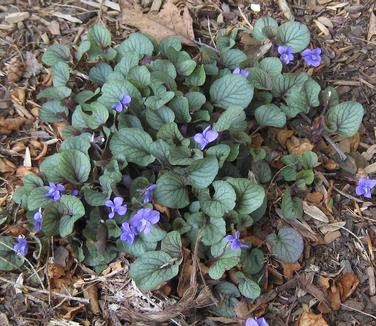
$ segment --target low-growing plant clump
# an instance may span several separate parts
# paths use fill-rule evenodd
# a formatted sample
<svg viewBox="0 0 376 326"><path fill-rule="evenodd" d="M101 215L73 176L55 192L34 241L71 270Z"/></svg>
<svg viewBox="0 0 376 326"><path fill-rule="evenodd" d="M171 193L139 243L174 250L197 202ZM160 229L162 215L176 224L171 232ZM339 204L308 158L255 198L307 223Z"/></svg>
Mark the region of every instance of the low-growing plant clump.
<svg viewBox="0 0 376 326"><path fill-rule="evenodd" d="M330 87L323 89L306 71L290 72L291 63L301 60L308 66L318 67L322 60L321 48L310 48L310 35L306 26L298 22L278 23L270 17L263 17L254 24L253 37L271 47L263 58L250 58L236 46L238 29L220 31L216 39L216 49L206 46L184 50L178 37L167 37L158 44L151 37L135 32L117 46L113 46L110 32L101 24L93 26L77 49L60 44L49 46L41 60L51 68L53 86L42 90L37 97L43 102L38 116L44 123L66 123L59 151L45 159L40 166L40 175L29 174L13 196L14 201L27 211L30 236L16 238L2 237L0 270L10 270L21 267L25 256L35 251L34 259L46 250L46 240L52 236L66 237L70 249L77 259L100 273L122 252L131 259L130 275L141 290L150 291L178 276L184 258L196 249L199 260L208 267L206 278L216 280L213 291L225 298L222 305L210 307L212 313L231 317L234 313L233 308L242 296L252 300L260 295L264 272L264 252L251 244L250 237L253 224L263 218L267 210L270 185L277 183L284 191L279 206L284 219L298 219L303 217L302 193L306 193L315 182L315 168L320 162L314 151L284 155L281 148L251 143L257 131L267 139L269 128L283 128L287 126L299 136L330 141L332 133L350 137L357 132L363 117L363 106L354 102L340 102L335 89ZM266 238L273 257L287 263L298 261L303 249L303 239L292 227L284 226Z"/></svg>

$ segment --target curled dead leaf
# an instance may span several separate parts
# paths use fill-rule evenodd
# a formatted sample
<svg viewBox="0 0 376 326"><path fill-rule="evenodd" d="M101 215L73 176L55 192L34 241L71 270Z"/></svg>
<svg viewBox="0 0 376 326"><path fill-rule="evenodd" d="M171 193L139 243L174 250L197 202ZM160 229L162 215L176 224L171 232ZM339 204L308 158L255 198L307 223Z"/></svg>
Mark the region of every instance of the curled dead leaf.
<svg viewBox="0 0 376 326"><path fill-rule="evenodd" d="M305 198L305 200L309 202L314 204L318 204L322 201L324 196L323 195L321 192L311 192L313 193L308 193Z"/></svg>
<svg viewBox="0 0 376 326"><path fill-rule="evenodd" d="M300 266L299 262L295 262L295 263L286 264L284 263L280 263L282 264L283 272L284 276L289 280L293 278L294 274L294 272L299 271L301 268L301 264Z"/></svg>
<svg viewBox="0 0 376 326"><path fill-rule="evenodd" d="M98 296L98 290L96 285L94 284L90 284L89 286L84 289L84 296L89 299L91 309L94 314L97 315L101 313L101 310L99 305Z"/></svg>
<svg viewBox="0 0 376 326"><path fill-rule="evenodd" d="M10 118L8 118L0 117L0 134L8 135L14 131L19 131L19 130L24 123L25 123L26 119L22 117Z"/></svg>
<svg viewBox="0 0 376 326"><path fill-rule="evenodd" d="M314 145L310 143L310 141L306 138L298 138L294 136L293 136L285 142L288 150L290 154L301 155L305 152L307 151L311 151L313 149Z"/></svg>
<svg viewBox="0 0 376 326"><path fill-rule="evenodd" d="M17 167L17 166L10 161L4 158L0 158L0 172L3 173L12 173L16 171Z"/></svg>
<svg viewBox="0 0 376 326"><path fill-rule="evenodd" d="M158 14L154 14L150 13L146 14L135 8L134 4L129 0L120 0L121 18L122 23L135 27L144 33L155 37L158 41L167 36L177 36L185 45L195 46L194 40L193 21L188 9L186 5L181 11L171 0L167 0L162 9Z"/></svg>
<svg viewBox="0 0 376 326"><path fill-rule="evenodd" d="M74 315L84 310L85 309L85 305L81 303L80 302L77 306L73 307L68 306L64 306L65 311L66 309L66 313L63 317L64 319L69 320L73 319Z"/></svg>
<svg viewBox="0 0 376 326"><path fill-rule="evenodd" d="M311 312L303 312L303 313L300 317L299 321L298 326L328 326L328 324L325 320L321 314L315 314Z"/></svg>
<svg viewBox="0 0 376 326"><path fill-rule="evenodd" d="M286 148L286 144L288 139L289 139L293 136L294 132L292 130L284 129L280 129L277 134L277 139L281 146L285 148Z"/></svg>
<svg viewBox="0 0 376 326"><path fill-rule="evenodd" d="M253 147L257 149L261 148L262 145L264 141L263 136L262 138L261 134L257 133L252 136L252 147Z"/></svg>
<svg viewBox="0 0 376 326"><path fill-rule="evenodd" d="M357 276L353 273L351 272L347 272L345 273L344 273L340 279L339 278L338 284L340 291L340 296L342 301L344 301L353 294L359 284L359 280Z"/></svg>
<svg viewBox="0 0 376 326"><path fill-rule="evenodd" d="M323 211L322 211L317 207L309 204L305 201L303 201L303 207L304 213L313 218L324 223L328 223L329 221L328 217L327 217Z"/></svg>
<svg viewBox="0 0 376 326"><path fill-rule="evenodd" d="M328 160L324 163L324 166L327 170L332 171L337 170L339 169L339 165L334 160L330 159Z"/></svg>

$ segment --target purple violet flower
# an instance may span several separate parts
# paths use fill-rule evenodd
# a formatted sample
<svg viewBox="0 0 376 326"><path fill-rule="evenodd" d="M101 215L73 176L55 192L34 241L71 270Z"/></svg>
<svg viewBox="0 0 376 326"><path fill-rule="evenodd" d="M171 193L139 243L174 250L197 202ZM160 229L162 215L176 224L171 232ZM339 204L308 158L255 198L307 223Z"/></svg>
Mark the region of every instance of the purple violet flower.
<svg viewBox="0 0 376 326"><path fill-rule="evenodd" d="M239 74L246 78L248 78L249 74L250 73L246 70L239 67L236 67L232 72L232 74Z"/></svg>
<svg viewBox="0 0 376 326"><path fill-rule="evenodd" d="M131 96L130 96L126 94L122 94L120 97L119 101L115 103L112 107L115 111L120 113L121 112L124 110L126 110L131 102Z"/></svg>
<svg viewBox="0 0 376 326"><path fill-rule="evenodd" d="M236 231L235 236L235 237L232 235L228 235L224 238L229 242L231 250L237 250L243 248L248 248L248 245L244 244L240 241L240 231Z"/></svg>
<svg viewBox="0 0 376 326"><path fill-rule="evenodd" d="M218 138L219 135L217 131L210 129L213 127L209 126L206 128L205 128L203 132L195 134L194 139L195 142L200 145L200 149L202 150L210 143L214 141Z"/></svg>
<svg viewBox="0 0 376 326"><path fill-rule="evenodd" d="M106 200L104 203L105 206L111 209L111 211L108 215L109 220L110 219L113 219L116 213L117 214L121 216L125 215L127 212L127 207L126 203L124 206L123 203L124 199L121 197L116 197L112 200Z"/></svg>
<svg viewBox="0 0 376 326"><path fill-rule="evenodd" d="M35 232L40 232L42 228L42 223L43 219L42 210L40 207L39 209L33 216L34 222L34 226Z"/></svg>
<svg viewBox="0 0 376 326"><path fill-rule="evenodd" d="M74 189L71 191L71 195L77 197L79 194L79 190L78 189Z"/></svg>
<svg viewBox="0 0 376 326"><path fill-rule="evenodd" d="M53 182L49 182L49 189L47 195L55 201L56 201L60 200L61 196L61 192L63 192L65 191L65 187L61 184L59 184L55 185Z"/></svg>
<svg viewBox="0 0 376 326"><path fill-rule="evenodd" d="M286 64L288 64L292 61L294 60L294 56L292 52L292 47L290 46L286 47L282 46L278 46L278 52L280 55L280 60Z"/></svg>
<svg viewBox="0 0 376 326"><path fill-rule="evenodd" d="M375 186L376 188L376 180L374 179L370 179L362 177L362 178L359 179L358 184L355 191L358 196L360 196L362 195L367 198L371 198L372 196L372 190Z"/></svg>
<svg viewBox="0 0 376 326"><path fill-rule="evenodd" d="M151 230L151 226L158 223L160 219L160 213L157 211L150 208L141 208L131 219L131 224L139 233L143 232L144 234L148 234Z"/></svg>
<svg viewBox="0 0 376 326"><path fill-rule="evenodd" d="M25 256L26 256L28 252L29 247L27 241L24 236L20 235L16 238L16 242L14 246L13 245L13 250L18 254L16 255Z"/></svg>
<svg viewBox="0 0 376 326"><path fill-rule="evenodd" d="M263 318L248 318L246 321L245 326L269 326L269 325L265 318L261 317Z"/></svg>
<svg viewBox="0 0 376 326"><path fill-rule="evenodd" d="M310 49L306 49L302 52L301 53L302 56L307 65L311 66L316 67L320 66L321 60L321 48L316 48L312 50Z"/></svg>
<svg viewBox="0 0 376 326"><path fill-rule="evenodd" d="M141 190L142 194L143 192L144 200L144 204L148 203L152 201L153 201L154 197L153 196L153 192L157 186L156 184L153 184L149 186L144 190Z"/></svg>
<svg viewBox="0 0 376 326"><path fill-rule="evenodd" d="M123 224L122 222L121 228L122 232L120 238L122 241L126 241L127 243L131 245L134 241L136 236L137 236L137 231L133 225L132 227L129 223L125 222Z"/></svg>

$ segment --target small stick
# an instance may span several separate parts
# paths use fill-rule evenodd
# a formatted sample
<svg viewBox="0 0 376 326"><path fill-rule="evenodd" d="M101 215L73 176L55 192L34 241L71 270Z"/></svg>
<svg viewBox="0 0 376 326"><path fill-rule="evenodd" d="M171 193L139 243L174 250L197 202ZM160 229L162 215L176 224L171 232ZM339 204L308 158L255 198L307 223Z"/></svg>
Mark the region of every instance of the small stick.
<svg viewBox="0 0 376 326"><path fill-rule="evenodd" d="M53 296L59 297L64 299L67 300L75 301L87 304L90 304L89 299L74 297L51 291L51 292L47 290L42 290L32 287L24 285L18 288L23 288L27 290L39 293L48 295L50 294ZM0 281L4 282L5 283L10 284L16 287L18 286L15 282L8 280L2 277L0 277Z"/></svg>
<svg viewBox="0 0 376 326"><path fill-rule="evenodd" d="M357 309L349 306L345 304L341 303L341 306L353 311L354 311L369 317L375 320L376 320L376 316L372 315Z"/></svg>

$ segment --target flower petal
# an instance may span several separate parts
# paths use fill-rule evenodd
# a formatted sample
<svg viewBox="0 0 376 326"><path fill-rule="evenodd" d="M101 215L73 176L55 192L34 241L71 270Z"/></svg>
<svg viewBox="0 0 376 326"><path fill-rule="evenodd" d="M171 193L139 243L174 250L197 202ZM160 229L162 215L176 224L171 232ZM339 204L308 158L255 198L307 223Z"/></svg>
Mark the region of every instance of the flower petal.
<svg viewBox="0 0 376 326"><path fill-rule="evenodd" d="M122 197L118 196L113 199L113 204L114 202L115 207L118 207L122 205L124 200Z"/></svg>
<svg viewBox="0 0 376 326"><path fill-rule="evenodd" d="M110 200L106 200L104 203L105 206L110 208L114 208L114 203Z"/></svg>
<svg viewBox="0 0 376 326"><path fill-rule="evenodd" d="M127 206L125 205L123 206L121 206L117 207L116 211L118 215L122 216L126 214L127 212Z"/></svg>
<svg viewBox="0 0 376 326"><path fill-rule="evenodd" d="M207 141L208 143L209 141L209 143L214 141L218 138L219 134L217 131L213 130L210 130L206 132L205 137Z"/></svg>
<svg viewBox="0 0 376 326"><path fill-rule="evenodd" d="M308 48L306 49L305 50L301 52L301 55L304 57L312 54L310 53L312 52L311 49Z"/></svg>
<svg viewBox="0 0 376 326"><path fill-rule="evenodd" d="M287 49L283 46L278 46L278 53L281 55L286 53L286 50L288 50L288 47Z"/></svg>

